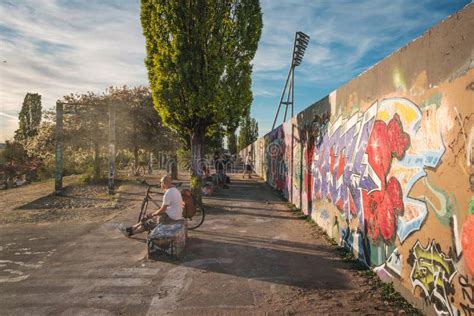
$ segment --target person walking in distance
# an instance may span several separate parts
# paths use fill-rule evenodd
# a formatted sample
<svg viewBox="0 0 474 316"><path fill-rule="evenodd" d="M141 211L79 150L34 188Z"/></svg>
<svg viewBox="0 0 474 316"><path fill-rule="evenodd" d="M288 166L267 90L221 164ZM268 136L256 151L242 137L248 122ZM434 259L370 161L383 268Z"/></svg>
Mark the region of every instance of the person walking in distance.
<svg viewBox="0 0 474 316"><path fill-rule="evenodd" d="M243 175L243 178L245 178L245 175L248 174L248 178L250 179L251 178L252 170L253 170L252 165L252 159L251 157L252 153L251 151L247 153L245 159L245 163Z"/></svg>

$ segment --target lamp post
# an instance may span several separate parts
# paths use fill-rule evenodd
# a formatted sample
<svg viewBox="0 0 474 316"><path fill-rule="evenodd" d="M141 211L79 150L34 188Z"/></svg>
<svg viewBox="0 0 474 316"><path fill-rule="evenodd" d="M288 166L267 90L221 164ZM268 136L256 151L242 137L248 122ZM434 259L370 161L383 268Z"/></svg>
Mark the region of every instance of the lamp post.
<svg viewBox="0 0 474 316"><path fill-rule="evenodd" d="M302 32L296 32L295 37L291 65L279 103L272 127L272 131L274 130L276 122L277 121L282 104L285 104L285 111L283 121L285 123L287 115L289 105L291 105L291 117L295 116L294 115L294 69L301 64L305 51L309 42L310 37ZM294 131L295 127L292 123L291 134L291 149L290 147L291 156L289 164L291 174L290 179L289 199L293 202L293 186L294 156ZM286 93L286 101L283 101L285 96ZM301 202L300 207L301 209Z"/></svg>
<svg viewBox="0 0 474 316"><path fill-rule="evenodd" d="M63 103L59 99L56 103L56 125L55 136L56 140L55 157L55 186L54 195L62 195L62 188L63 166L63 107Z"/></svg>
<svg viewBox="0 0 474 316"><path fill-rule="evenodd" d="M302 32L296 32L295 36L293 52L291 65L279 103L272 127L272 131L274 129L282 104L286 105L285 106L285 112L283 122L286 121L288 106L291 105L291 118L294 114L294 69L301 64L305 51L309 42L310 37ZM283 101L286 93L286 101Z"/></svg>

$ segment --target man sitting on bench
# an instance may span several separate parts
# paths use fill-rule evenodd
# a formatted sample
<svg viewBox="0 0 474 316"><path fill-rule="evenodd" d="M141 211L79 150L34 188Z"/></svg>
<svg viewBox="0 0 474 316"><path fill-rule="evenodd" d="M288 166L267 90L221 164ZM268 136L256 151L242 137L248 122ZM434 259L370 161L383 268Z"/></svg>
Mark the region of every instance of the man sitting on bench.
<svg viewBox="0 0 474 316"><path fill-rule="evenodd" d="M183 219L183 202L181 193L172 183L170 175L166 175L161 180L161 188L165 190L163 201L161 208L151 214L147 214L143 221L127 228L124 224L120 224L119 229L125 236L129 237L135 234L153 230L158 224L166 224Z"/></svg>

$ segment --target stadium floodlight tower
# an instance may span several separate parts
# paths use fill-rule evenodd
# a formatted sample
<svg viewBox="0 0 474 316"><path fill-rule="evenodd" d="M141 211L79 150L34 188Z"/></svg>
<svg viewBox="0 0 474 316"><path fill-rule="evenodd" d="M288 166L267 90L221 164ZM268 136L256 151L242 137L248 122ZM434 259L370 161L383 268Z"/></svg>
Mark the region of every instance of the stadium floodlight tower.
<svg viewBox="0 0 474 316"><path fill-rule="evenodd" d="M285 106L285 110L283 122L285 122L287 114L288 108L291 104L291 117L293 117L294 113L294 69L301 64L305 51L309 42L310 37L302 32L296 32L295 36L293 52L291 65L281 97L272 127L272 131L274 129L282 104L286 105ZM283 101L285 96L286 93L286 101Z"/></svg>

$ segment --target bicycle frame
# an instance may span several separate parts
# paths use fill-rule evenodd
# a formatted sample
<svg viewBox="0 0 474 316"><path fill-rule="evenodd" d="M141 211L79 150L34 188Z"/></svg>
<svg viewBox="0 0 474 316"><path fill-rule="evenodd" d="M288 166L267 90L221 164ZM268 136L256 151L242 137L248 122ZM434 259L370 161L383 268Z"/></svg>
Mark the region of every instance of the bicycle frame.
<svg viewBox="0 0 474 316"><path fill-rule="evenodd" d="M157 207L161 207L160 206L155 200L154 201L150 194L150 191L153 186L154 185L147 184L148 186L145 197L143 201L141 206L141 210L138 218L138 222L142 222L140 221L145 217L147 210L147 205L149 201L153 202Z"/></svg>

